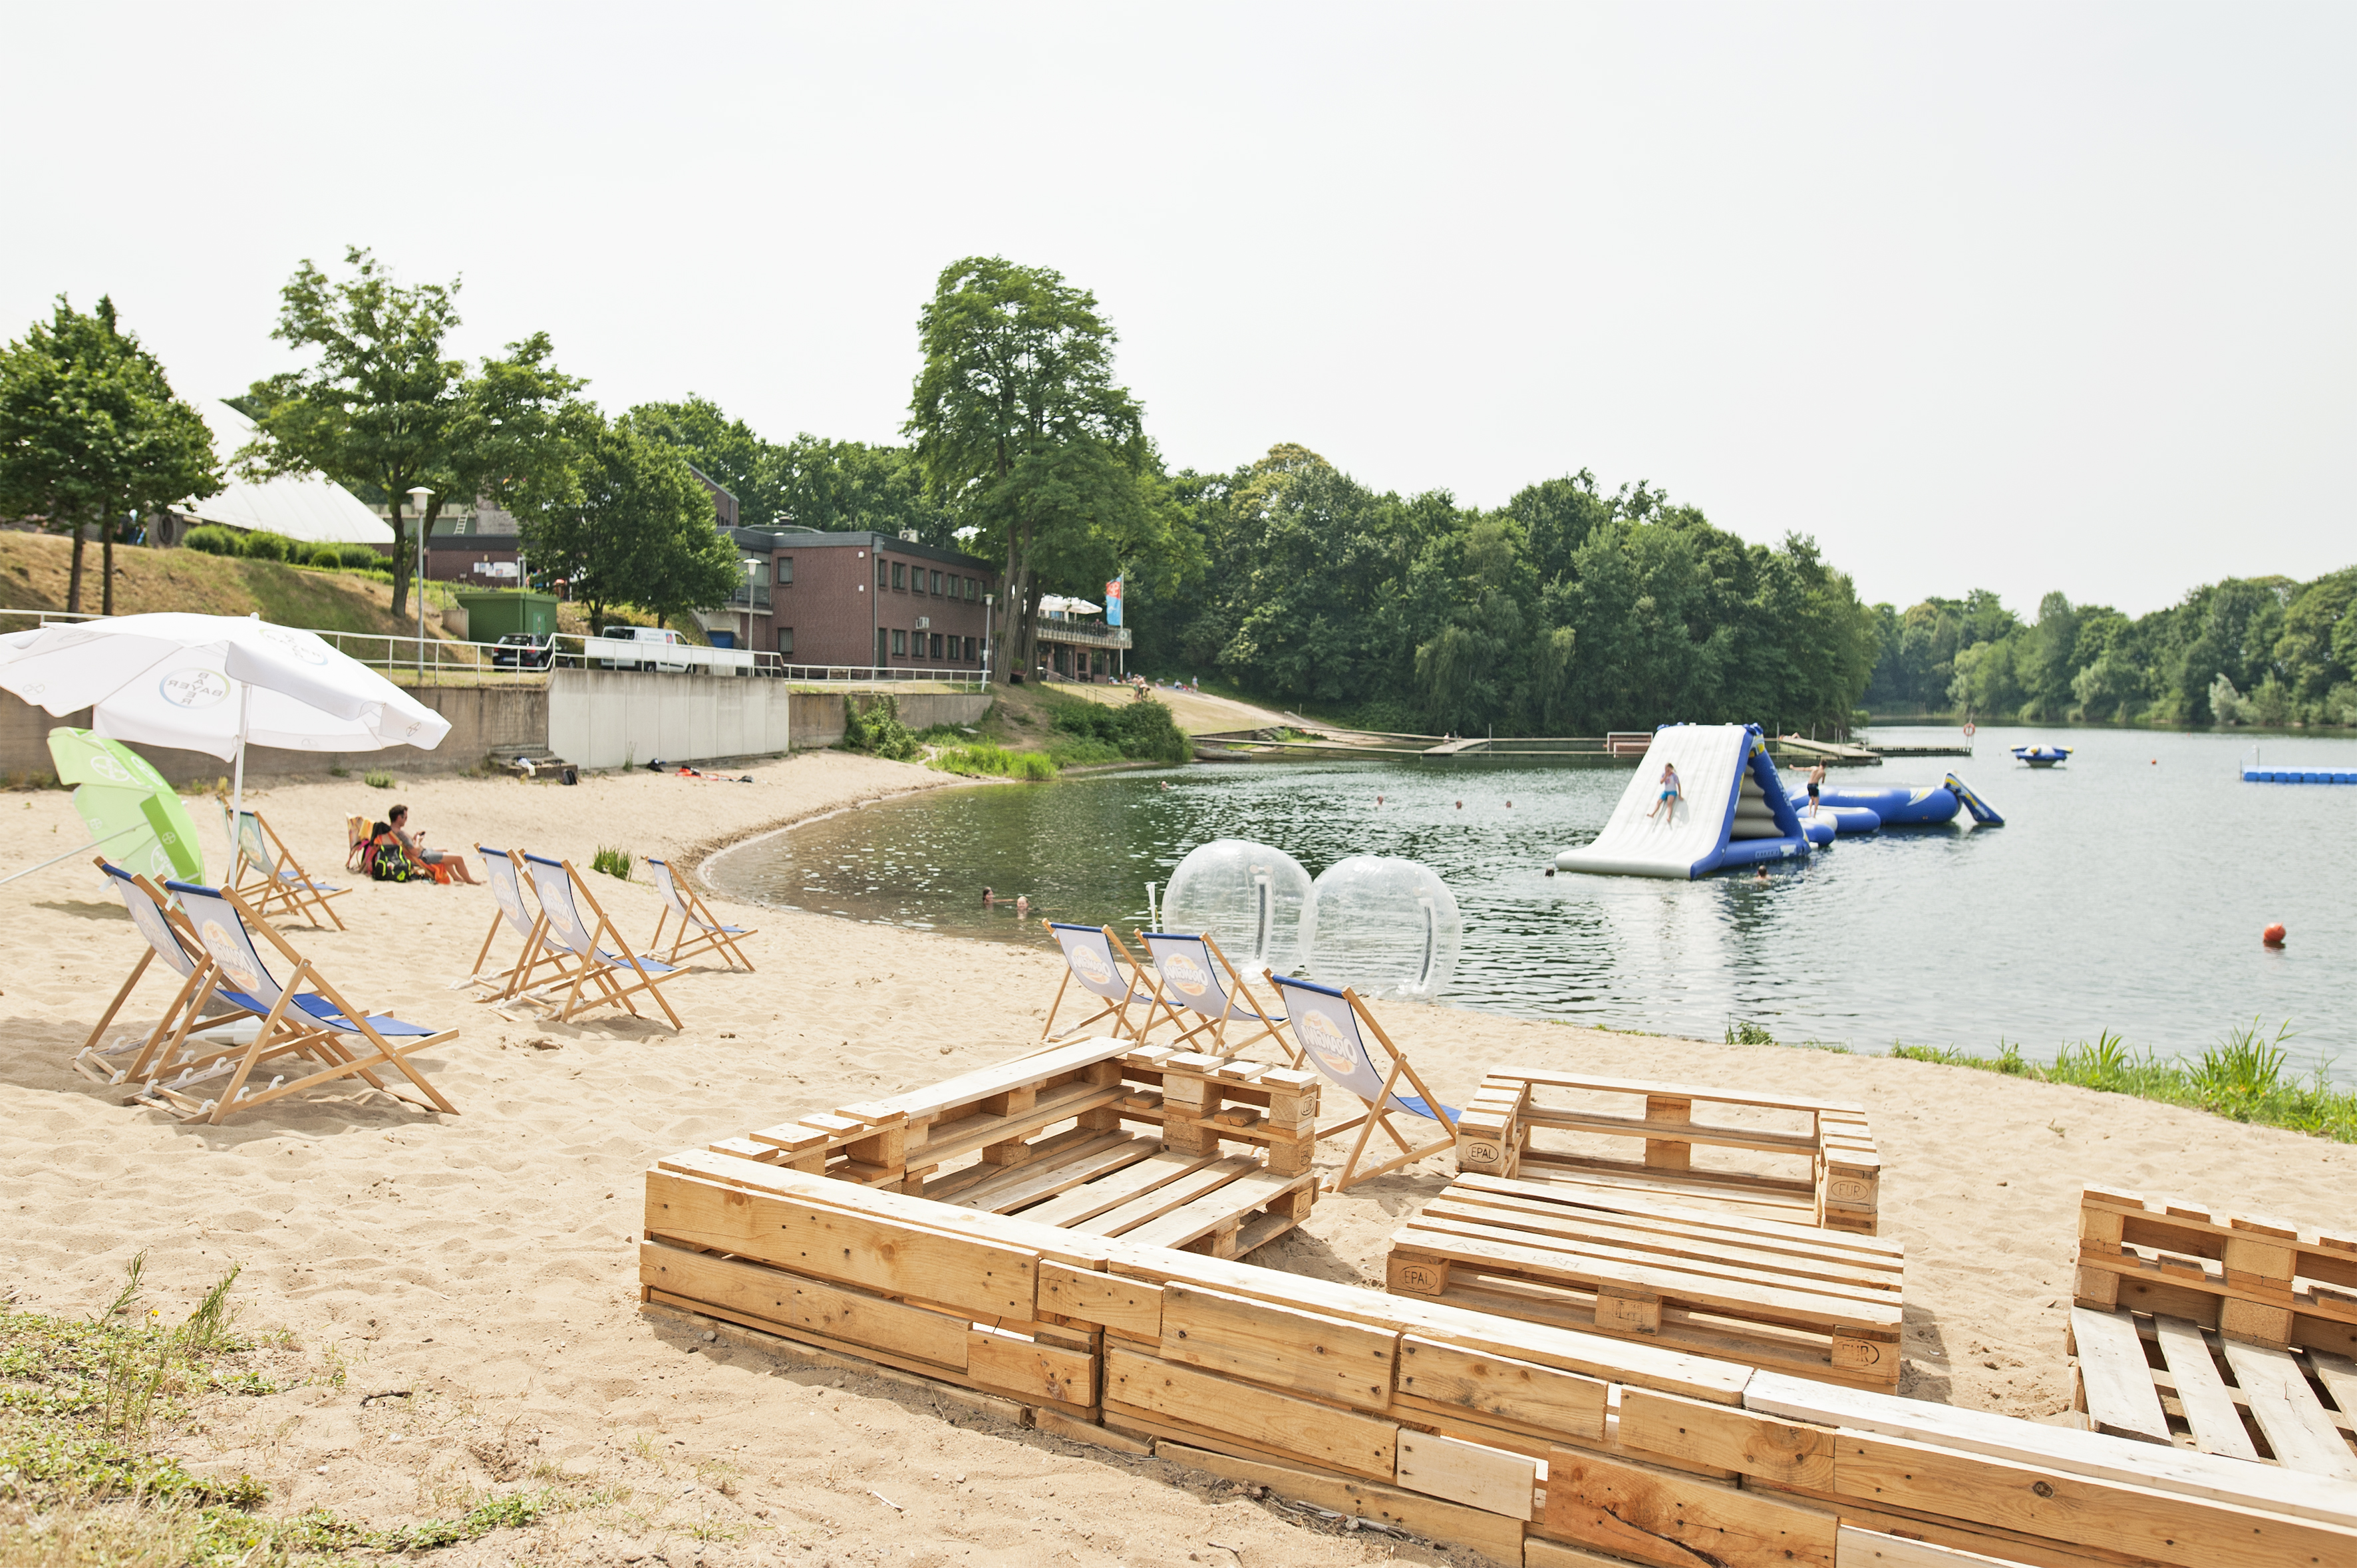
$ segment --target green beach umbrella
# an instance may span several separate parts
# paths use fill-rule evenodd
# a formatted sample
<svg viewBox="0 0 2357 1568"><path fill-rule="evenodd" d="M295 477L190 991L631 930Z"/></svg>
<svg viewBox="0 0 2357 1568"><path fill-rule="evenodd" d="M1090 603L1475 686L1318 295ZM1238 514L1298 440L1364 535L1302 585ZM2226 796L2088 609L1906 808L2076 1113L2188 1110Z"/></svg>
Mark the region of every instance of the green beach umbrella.
<svg viewBox="0 0 2357 1568"><path fill-rule="evenodd" d="M204 865L193 823L176 791L148 762L122 743L96 736L89 730L63 727L50 730L48 741L59 781L75 785L74 808L92 835L92 847L125 868L160 881L167 877L202 882Z"/></svg>

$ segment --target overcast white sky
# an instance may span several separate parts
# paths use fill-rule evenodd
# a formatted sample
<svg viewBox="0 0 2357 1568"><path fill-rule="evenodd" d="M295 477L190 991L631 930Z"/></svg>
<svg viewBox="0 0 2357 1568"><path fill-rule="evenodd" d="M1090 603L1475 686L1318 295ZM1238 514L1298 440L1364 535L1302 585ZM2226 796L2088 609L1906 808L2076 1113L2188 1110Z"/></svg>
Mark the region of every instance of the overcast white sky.
<svg viewBox="0 0 2357 1568"><path fill-rule="evenodd" d="M1994 587L2025 612L2050 588L2141 613L2218 575L2316 573L2357 563L2351 440L2357 394L2357 9L2167 5L16 5L0 22L9 79L0 153L0 336L15 336L62 290L84 306L108 292L189 396L231 393L288 362L269 337L279 287L298 261L371 245L410 281L463 276L468 353L544 328L608 408L699 391L768 434L896 440L915 366L914 316L943 263L971 252L1052 266L1095 293L1123 338L1121 366L1171 465L1226 469L1286 439L1308 444L1370 485L1494 506L1526 483L1587 467L1609 485L1645 478L1753 541L1808 531L1873 600Z"/></svg>

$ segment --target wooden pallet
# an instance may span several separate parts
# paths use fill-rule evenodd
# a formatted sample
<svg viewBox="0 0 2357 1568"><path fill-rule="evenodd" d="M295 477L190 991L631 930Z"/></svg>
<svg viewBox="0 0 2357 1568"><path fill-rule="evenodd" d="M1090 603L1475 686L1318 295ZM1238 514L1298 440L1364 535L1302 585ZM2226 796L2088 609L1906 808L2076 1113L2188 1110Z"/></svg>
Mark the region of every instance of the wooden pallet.
<svg viewBox="0 0 2357 1568"><path fill-rule="evenodd" d="M1458 1164L1459 1172L1529 1179L1566 1180L1662 1195L1674 1202L1763 1219L1874 1235L1878 1231L1880 1161L1862 1107L1846 1103L1717 1090L1680 1084L1515 1069L1492 1071L1469 1103L1458 1124ZM1740 1108L1766 1125L1694 1120L1696 1104ZM1631 1139L1642 1143L1641 1158L1617 1157ZM1624 1104L1631 1099L1642 1102L1639 1114ZM1548 1090L1550 1104L1537 1102L1540 1090ZM1695 1163L1696 1150L1708 1151L1705 1163Z"/></svg>
<svg viewBox="0 0 2357 1568"><path fill-rule="evenodd" d="M2073 1360L2074 1407L2095 1431L2357 1482L2357 1362L2323 1349L2288 1350L2227 1338L2183 1318L2073 1306L2067 1347Z"/></svg>
<svg viewBox="0 0 2357 1568"><path fill-rule="evenodd" d="M2305 1231L2276 1220L2219 1214L2191 1203L2147 1199L2133 1194L2090 1187L2083 1192L2074 1301L2097 1311L2117 1307L2188 1321L2242 1343L2278 1348L2301 1347L2357 1359L2357 1238Z"/></svg>
<svg viewBox="0 0 2357 1568"><path fill-rule="evenodd" d="M1394 1237L1387 1265L1388 1288L1528 1320L1659 1343L1867 1388L1894 1389L1900 1373L1903 1254L1898 1242L1674 1205L1651 1195L1465 1175L1430 1202Z"/></svg>

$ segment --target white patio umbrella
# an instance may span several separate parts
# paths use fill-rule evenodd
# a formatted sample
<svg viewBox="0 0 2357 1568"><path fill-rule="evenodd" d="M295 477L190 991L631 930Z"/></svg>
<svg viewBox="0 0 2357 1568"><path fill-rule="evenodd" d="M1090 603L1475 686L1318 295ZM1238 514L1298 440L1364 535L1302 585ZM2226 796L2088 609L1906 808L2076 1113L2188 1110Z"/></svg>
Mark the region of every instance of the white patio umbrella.
<svg viewBox="0 0 2357 1568"><path fill-rule="evenodd" d="M245 747L250 744L315 752L368 751L405 744L430 750L449 732L448 722L382 677L308 632L247 618L172 612L118 617L0 635L0 687L57 716L91 707L94 735L123 741L200 751L234 763L232 813L241 808Z"/></svg>

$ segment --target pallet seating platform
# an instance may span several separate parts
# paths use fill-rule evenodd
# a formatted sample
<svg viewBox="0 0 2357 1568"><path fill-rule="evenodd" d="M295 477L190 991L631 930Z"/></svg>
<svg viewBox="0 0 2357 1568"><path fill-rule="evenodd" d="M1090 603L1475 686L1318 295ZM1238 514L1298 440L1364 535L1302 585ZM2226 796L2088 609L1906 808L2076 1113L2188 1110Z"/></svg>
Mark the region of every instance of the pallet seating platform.
<svg viewBox="0 0 2357 1568"><path fill-rule="evenodd" d="M1715 1563L1726 1568L2314 1568L2357 1561L2357 1484L1803 1379L1745 1361L1280 1272L1214 1254L1217 1231L1181 1213L1208 1193L1308 1176L1273 1168L1278 1105L1295 1086L1230 1064L1176 1063L1109 1041L1081 1043L912 1094L817 1114L657 1161L645 1177L641 1311L683 1331L716 1331L785 1357L863 1365L1022 1426L1239 1480L1456 1548L1449 1558L1544 1568ZM1200 1116L1194 1079L1258 1112L1247 1129ZM1183 1201L1173 1182L1216 1183Z"/></svg>
<svg viewBox="0 0 2357 1568"><path fill-rule="evenodd" d="M2082 1195L2079 1272L2067 1348L2073 1358L2074 1407L2096 1431L2357 1482L2357 1240L2098 1188Z"/></svg>
<svg viewBox="0 0 2357 1568"><path fill-rule="evenodd" d="M1897 1241L1668 1204L1645 1194L1468 1175L1460 1176L1395 1234L1387 1263L1387 1287L1511 1316L1659 1343L1862 1387L1895 1389L1900 1372L1903 1255Z"/></svg>
<svg viewBox="0 0 2357 1568"><path fill-rule="evenodd" d="M1668 1083L1512 1069L1491 1071L1466 1108L1458 1126L1458 1165L1459 1172L1652 1192L1674 1202L1765 1219L1876 1235L1881 1164L1862 1107L1846 1103ZM1737 1108L1743 1121L1695 1121L1696 1105ZM1626 1157L1630 1140L1642 1143L1641 1158Z"/></svg>

